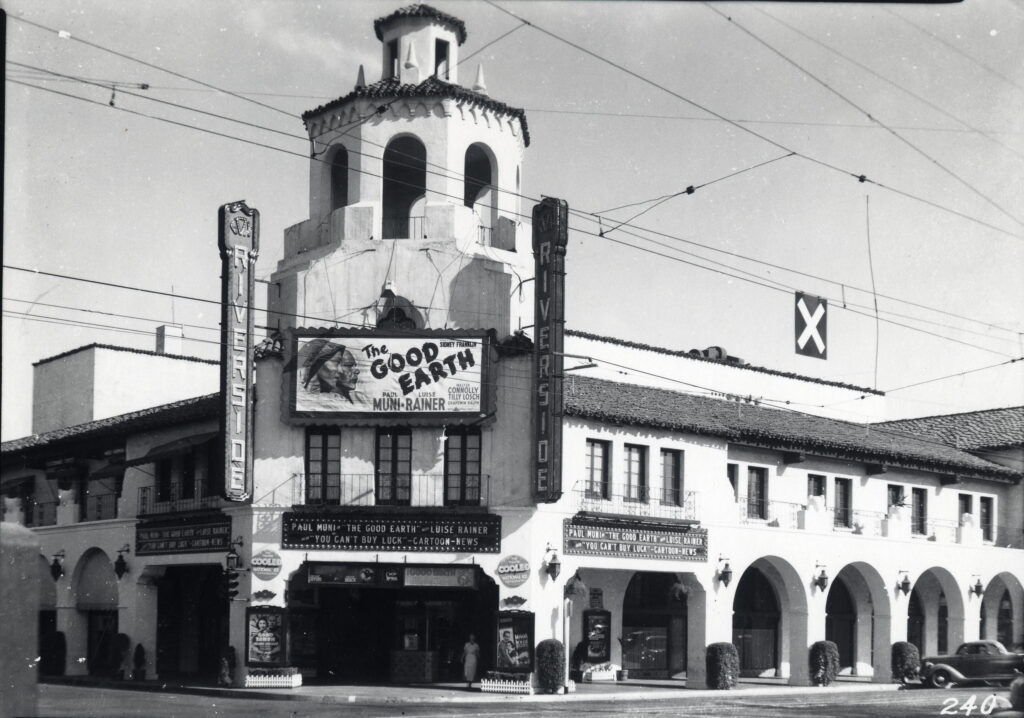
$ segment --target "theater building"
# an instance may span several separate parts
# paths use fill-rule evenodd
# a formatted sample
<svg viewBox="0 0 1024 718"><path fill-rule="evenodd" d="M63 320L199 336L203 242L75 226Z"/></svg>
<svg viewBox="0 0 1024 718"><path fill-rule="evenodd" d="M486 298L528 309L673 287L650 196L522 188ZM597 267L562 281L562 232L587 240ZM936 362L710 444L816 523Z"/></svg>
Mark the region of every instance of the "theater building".
<svg viewBox="0 0 1024 718"><path fill-rule="evenodd" d="M238 202L221 208L225 353L196 383L178 382L180 394L46 428L2 446L5 519L33 526L40 535L44 672L131 672L134 646L142 645L147 676L214 679L224 646L236 648L238 685L287 677L331 683L460 681L462 648L471 632L481 645L481 671L530 672L536 642L553 637L566 643L574 665L612 663L637 676L676 678L703 688L705 647L721 640L737 644L744 673L806 685L808 646L826 637L838 644L844 673L888 682L891 642L910 639L929 654L981 635L1017 645L1023 638L1021 459L1024 407L935 420L934 432L899 423L849 424L821 409L802 412L770 407L754 397L783 396L803 405L825 405L865 395L864 410L883 417L885 397L865 389L750 365L719 348L683 353L564 328L564 289L572 279L564 202L522 207L519 191L529 133L524 112L491 98L479 69L471 86L459 84L459 52L467 33L460 19L418 4L376 20L384 77L367 85L361 67L353 91L302 116L311 140L309 218L288 229L269 293L270 338L252 346L251 263L258 239L258 214ZM190 360L164 352L135 353L177 367ZM691 385L715 387L719 395L695 394Z"/></svg>

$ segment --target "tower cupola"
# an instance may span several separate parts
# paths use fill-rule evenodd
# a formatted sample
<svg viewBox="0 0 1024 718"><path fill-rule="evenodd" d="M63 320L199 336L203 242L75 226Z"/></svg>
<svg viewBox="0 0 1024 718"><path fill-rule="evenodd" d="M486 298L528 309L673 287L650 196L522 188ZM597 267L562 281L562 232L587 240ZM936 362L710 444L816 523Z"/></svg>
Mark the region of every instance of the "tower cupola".
<svg viewBox="0 0 1024 718"><path fill-rule="evenodd" d="M461 20L425 4L415 4L398 10L385 17L377 19L374 24L376 36L382 43L382 79L396 79L401 84L418 84L431 76L453 83L457 83L458 48L466 41L466 27Z"/></svg>

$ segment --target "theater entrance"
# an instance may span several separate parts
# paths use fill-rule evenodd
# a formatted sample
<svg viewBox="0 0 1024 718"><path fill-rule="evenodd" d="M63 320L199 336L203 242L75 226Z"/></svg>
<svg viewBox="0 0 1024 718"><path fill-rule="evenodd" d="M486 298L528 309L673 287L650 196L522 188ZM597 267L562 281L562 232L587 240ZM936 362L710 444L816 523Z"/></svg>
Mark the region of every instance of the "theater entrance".
<svg viewBox="0 0 1024 718"><path fill-rule="evenodd" d="M223 593L223 572L220 565L192 565L188 566L168 566L157 582L157 611L156 666L159 677L184 677L214 680L218 674L221 654L228 643L228 599Z"/></svg>
<svg viewBox="0 0 1024 718"><path fill-rule="evenodd" d="M308 563L295 574L289 584L289 613L291 660L309 678L325 683L425 683L462 681L462 651L470 633L474 633L481 648L480 674L493 667L495 625L498 593L495 583L476 566L448 566Z"/></svg>

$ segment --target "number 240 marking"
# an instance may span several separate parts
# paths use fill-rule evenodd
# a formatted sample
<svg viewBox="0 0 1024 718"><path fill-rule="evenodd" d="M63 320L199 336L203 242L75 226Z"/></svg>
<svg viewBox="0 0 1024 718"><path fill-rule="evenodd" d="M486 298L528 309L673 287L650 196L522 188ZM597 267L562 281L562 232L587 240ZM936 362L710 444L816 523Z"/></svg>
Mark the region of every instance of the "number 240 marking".
<svg viewBox="0 0 1024 718"><path fill-rule="evenodd" d="M996 701L995 695L989 695L981 702L980 706L976 703L976 699L975 695L971 695L958 707L959 700L955 698L948 698L943 700L943 708L940 712L940 715L955 715L959 712L963 712L966 716L970 716L976 709L982 715L988 715L992 713L995 707Z"/></svg>

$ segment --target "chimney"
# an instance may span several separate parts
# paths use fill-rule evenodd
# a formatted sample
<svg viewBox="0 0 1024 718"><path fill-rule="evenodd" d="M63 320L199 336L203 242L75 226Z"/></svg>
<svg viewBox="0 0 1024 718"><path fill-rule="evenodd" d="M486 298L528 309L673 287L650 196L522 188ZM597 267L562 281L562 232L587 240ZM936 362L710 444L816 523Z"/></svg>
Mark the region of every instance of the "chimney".
<svg viewBox="0 0 1024 718"><path fill-rule="evenodd" d="M156 352L160 354L171 354L182 355L183 333L183 329L181 325L160 325L156 331Z"/></svg>

